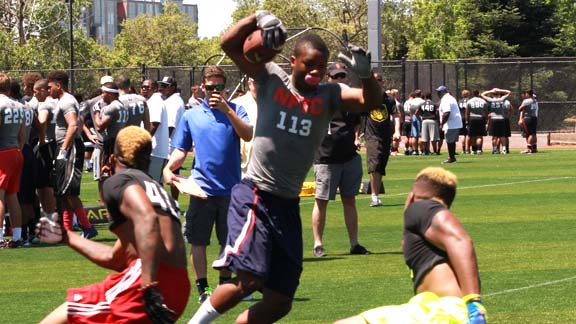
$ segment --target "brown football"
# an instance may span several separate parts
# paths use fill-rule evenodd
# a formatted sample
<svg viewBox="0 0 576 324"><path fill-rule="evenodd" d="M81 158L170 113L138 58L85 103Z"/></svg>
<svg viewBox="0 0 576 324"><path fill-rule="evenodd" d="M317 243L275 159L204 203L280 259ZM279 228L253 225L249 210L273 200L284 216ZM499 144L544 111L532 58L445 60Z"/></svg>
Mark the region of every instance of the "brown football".
<svg viewBox="0 0 576 324"><path fill-rule="evenodd" d="M262 33L261 29L255 29L245 40L243 46L243 50L244 56L249 62L254 63L265 63L271 61L281 51L265 47L262 44Z"/></svg>

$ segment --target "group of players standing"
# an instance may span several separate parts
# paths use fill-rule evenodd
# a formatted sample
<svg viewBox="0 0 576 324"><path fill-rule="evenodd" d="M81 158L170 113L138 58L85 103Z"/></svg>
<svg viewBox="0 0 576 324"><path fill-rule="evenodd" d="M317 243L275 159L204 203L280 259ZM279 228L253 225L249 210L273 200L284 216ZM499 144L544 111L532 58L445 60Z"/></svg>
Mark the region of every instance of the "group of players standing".
<svg viewBox="0 0 576 324"><path fill-rule="evenodd" d="M484 136L491 136L492 154L510 154L511 120L514 114L514 108L509 99L512 92L506 89L494 88L483 92L478 91L462 90L458 105L462 123L459 135L464 137L461 142L462 154L483 154ZM401 129L402 135L406 137L404 155L440 155L444 134L439 128L441 116L438 104L434 103L431 92L424 93L419 89L415 89L403 105L398 100L397 90L389 93L396 98L397 105L404 108L399 110L402 122ZM522 102L518 109L520 116L517 124L527 141L527 149L521 153L537 153L536 131L538 112L538 103L532 90L522 91ZM399 140L394 143L391 155L398 155Z"/></svg>

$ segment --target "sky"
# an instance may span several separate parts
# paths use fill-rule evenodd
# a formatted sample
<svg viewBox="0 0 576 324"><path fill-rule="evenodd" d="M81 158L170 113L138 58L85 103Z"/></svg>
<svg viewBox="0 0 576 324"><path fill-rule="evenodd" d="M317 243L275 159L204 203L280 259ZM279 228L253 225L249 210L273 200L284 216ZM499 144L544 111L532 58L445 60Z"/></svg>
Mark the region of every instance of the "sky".
<svg viewBox="0 0 576 324"><path fill-rule="evenodd" d="M198 24L198 33L200 38L209 38L220 35L220 33L226 29L226 27L232 23L232 18L231 16L237 4L231 0L183 0L185 4L198 4L199 21Z"/></svg>

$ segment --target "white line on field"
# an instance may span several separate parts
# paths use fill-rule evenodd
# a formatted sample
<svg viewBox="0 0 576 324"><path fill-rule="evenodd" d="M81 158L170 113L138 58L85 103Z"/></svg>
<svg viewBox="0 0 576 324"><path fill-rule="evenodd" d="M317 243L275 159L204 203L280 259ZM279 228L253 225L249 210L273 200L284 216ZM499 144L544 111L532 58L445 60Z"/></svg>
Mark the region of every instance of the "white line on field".
<svg viewBox="0 0 576 324"><path fill-rule="evenodd" d="M550 181L561 180L576 179L576 177L572 176L566 176L562 177L558 177L538 179L518 181L514 182L497 183L491 184L462 187L457 188L460 190L467 189L474 189L492 187L503 186L507 186L521 184ZM407 191L406 193L387 194L383 195L386 197L399 196L404 196L408 195ZM315 202L312 201L308 202L302 202L299 204L304 205L312 204ZM366 197L358 198L357 196L357 200L369 199L371 197L367 194ZM340 201L340 199L336 199L336 201Z"/></svg>
<svg viewBox="0 0 576 324"><path fill-rule="evenodd" d="M518 288L510 289L492 293L481 295L484 297L490 297L505 294L511 293L519 291L524 290L541 287L555 284L569 281L576 280L576 276L572 277L556 280L546 282L527 286Z"/></svg>

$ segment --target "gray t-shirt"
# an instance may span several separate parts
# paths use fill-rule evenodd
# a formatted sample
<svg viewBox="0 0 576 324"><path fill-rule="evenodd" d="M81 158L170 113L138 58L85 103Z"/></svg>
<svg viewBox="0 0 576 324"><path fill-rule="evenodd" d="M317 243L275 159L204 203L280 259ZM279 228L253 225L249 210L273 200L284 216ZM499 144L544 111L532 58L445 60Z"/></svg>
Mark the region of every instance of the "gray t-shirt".
<svg viewBox="0 0 576 324"><path fill-rule="evenodd" d="M538 104L536 100L532 98L527 98L529 99L524 99L521 105L523 108L522 116L525 117L538 117L538 111L539 109Z"/></svg>
<svg viewBox="0 0 576 324"><path fill-rule="evenodd" d="M56 125L55 112L57 104L57 100L49 97L43 102L39 103L38 108L38 114L40 114L46 110L48 114L46 122L46 134L45 142L50 142L55 140L55 129Z"/></svg>
<svg viewBox="0 0 576 324"><path fill-rule="evenodd" d="M147 107L146 99L142 96L135 94L124 94L119 97L119 101L124 105L128 112L128 119L125 126L131 126L131 125L140 127L143 120L145 112L148 108Z"/></svg>
<svg viewBox="0 0 576 324"><path fill-rule="evenodd" d="M106 141L111 139L115 139L118 133L125 125L128 119L128 112L120 101L115 100L111 103L101 108L101 114L102 118L107 116L110 120L110 122L102 134L103 136L103 140Z"/></svg>
<svg viewBox="0 0 576 324"><path fill-rule="evenodd" d="M30 139L30 135L32 128L33 121L36 116L36 113L34 109L25 102L20 102L23 106L23 115L25 123L25 143L29 143Z"/></svg>
<svg viewBox="0 0 576 324"><path fill-rule="evenodd" d="M332 117L341 104L341 87L337 84L321 84L314 91L307 93L301 93L292 85L290 76L276 64L272 62L266 65L266 70L255 79L258 84L257 98L258 116L253 145L251 161L248 167L246 177L253 182L261 190L286 198L298 198L304 180L313 163L314 155L321 142Z"/></svg>
<svg viewBox="0 0 576 324"><path fill-rule="evenodd" d="M19 147L18 134L24 118L23 104L12 99L4 95L0 95L0 150L16 147Z"/></svg>
<svg viewBox="0 0 576 324"><path fill-rule="evenodd" d="M472 120L486 119L487 106L487 102L483 99L479 97L473 97L467 101L467 106L469 110L469 118Z"/></svg>
<svg viewBox="0 0 576 324"><path fill-rule="evenodd" d="M79 133L81 129L79 119L79 104L72 94L65 93L58 101L55 115L56 121L55 136L56 140L59 145L63 143L66 136L66 133L68 128L68 124L65 118L66 115L73 113L78 121L78 130L75 137L80 137Z"/></svg>

